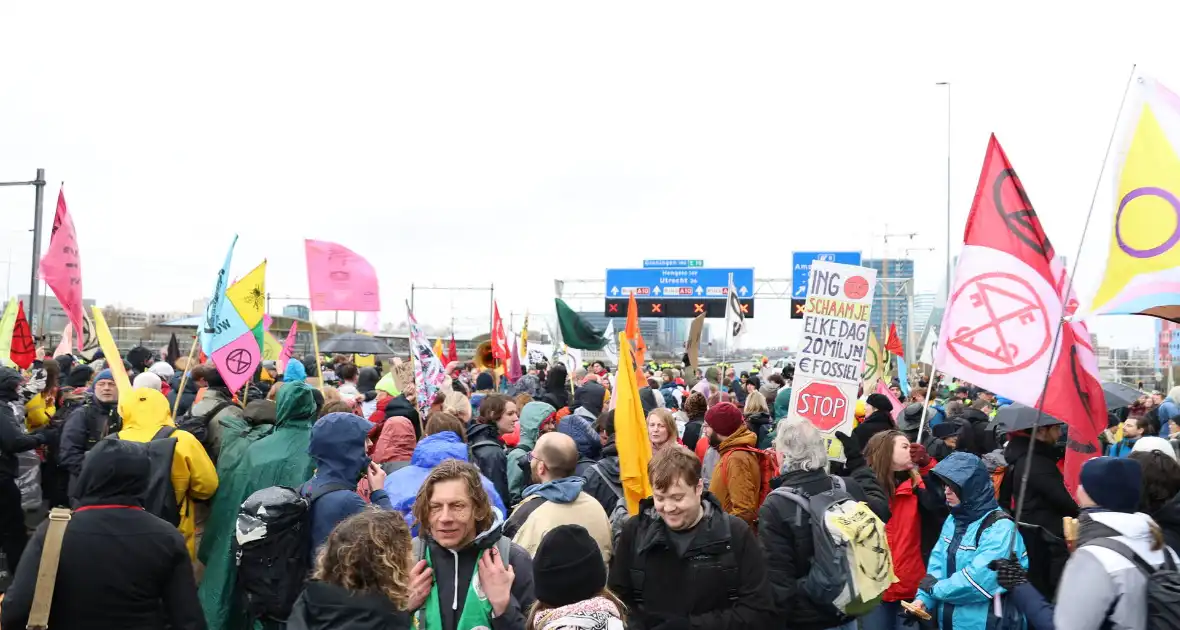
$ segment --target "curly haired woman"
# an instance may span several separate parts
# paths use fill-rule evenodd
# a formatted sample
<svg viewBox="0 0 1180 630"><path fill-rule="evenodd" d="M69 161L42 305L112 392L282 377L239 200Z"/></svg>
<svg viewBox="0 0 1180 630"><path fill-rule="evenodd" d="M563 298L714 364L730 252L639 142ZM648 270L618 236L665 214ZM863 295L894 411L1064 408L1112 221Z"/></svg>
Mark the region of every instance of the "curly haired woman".
<svg viewBox="0 0 1180 630"><path fill-rule="evenodd" d="M318 554L312 578L296 602L287 625L290 630L331 630L410 629L412 624L412 612L407 611L410 592L411 538L409 528L399 513L384 510L368 509L341 522L332 532Z"/></svg>

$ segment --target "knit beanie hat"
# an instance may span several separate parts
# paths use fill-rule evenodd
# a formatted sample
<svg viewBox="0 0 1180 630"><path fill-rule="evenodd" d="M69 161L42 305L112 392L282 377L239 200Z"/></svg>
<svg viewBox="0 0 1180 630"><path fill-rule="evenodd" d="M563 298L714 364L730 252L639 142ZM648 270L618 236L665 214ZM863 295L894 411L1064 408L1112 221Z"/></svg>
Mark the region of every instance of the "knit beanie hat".
<svg viewBox="0 0 1180 630"><path fill-rule="evenodd" d="M1080 477L1080 484L1090 498L1101 507L1115 512L1136 513L1140 499L1142 480L1142 468L1136 460L1126 458L1099 457L1090 460L1083 465Z"/></svg>
<svg viewBox="0 0 1180 630"><path fill-rule="evenodd" d="M740 409L732 403L726 402L721 402L710 408L705 414L705 421L719 436L729 436L735 433L744 422L744 418Z"/></svg>
<svg viewBox="0 0 1180 630"><path fill-rule="evenodd" d="M86 387L94 370L88 365L79 365L72 368L65 380L65 385L69 387L80 388Z"/></svg>
<svg viewBox="0 0 1180 630"><path fill-rule="evenodd" d="M866 400L866 404L872 407L876 410L880 410L888 412L892 412L893 405L886 395L878 393L873 393L868 396Z"/></svg>
<svg viewBox="0 0 1180 630"><path fill-rule="evenodd" d="M138 375L137 375L132 384L134 389L138 389L144 387L154 389L158 391L162 391L162 382L159 376L152 372L144 372Z"/></svg>
<svg viewBox="0 0 1180 630"><path fill-rule="evenodd" d="M550 607L560 607L590 599L600 594L606 586L607 572L600 548L585 528L579 525L561 525L549 531L540 542L533 560L533 577L537 600Z"/></svg>
<svg viewBox="0 0 1180 630"><path fill-rule="evenodd" d="M932 434L935 438L944 438L954 436L956 436L959 428L959 426L952 422L945 422L945 421L931 428Z"/></svg>
<svg viewBox="0 0 1180 630"><path fill-rule="evenodd" d="M113 380L113 375L110 369L104 369L97 375L93 381L90 386L90 391L93 392L95 387L98 382L105 380Z"/></svg>

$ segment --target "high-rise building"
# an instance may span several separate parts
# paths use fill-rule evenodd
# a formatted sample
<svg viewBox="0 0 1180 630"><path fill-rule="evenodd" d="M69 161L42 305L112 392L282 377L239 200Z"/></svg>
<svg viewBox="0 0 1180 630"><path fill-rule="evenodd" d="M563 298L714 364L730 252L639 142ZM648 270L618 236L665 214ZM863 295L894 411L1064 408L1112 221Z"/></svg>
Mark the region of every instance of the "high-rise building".
<svg viewBox="0 0 1180 630"><path fill-rule="evenodd" d="M915 342L911 340L910 302L913 297L914 262L910 259L864 259L861 265L877 270L877 283L874 294L870 325L880 338L881 344L885 342L884 335L892 324L896 324L899 336L903 341L907 353L913 353Z"/></svg>
<svg viewBox="0 0 1180 630"><path fill-rule="evenodd" d="M923 292L921 293L915 293L913 297L913 321L912 332L915 339L920 339L924 333L932 313L937 296L935 292Z"/></svg>

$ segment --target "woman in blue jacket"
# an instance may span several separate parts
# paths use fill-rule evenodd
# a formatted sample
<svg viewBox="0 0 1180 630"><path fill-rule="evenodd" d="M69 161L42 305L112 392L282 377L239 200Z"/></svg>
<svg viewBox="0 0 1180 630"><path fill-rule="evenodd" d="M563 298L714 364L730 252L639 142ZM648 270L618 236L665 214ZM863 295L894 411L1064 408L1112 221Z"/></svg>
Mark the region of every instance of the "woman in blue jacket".
<svg viewBox="0 0 1180 630"><path fill-rule="evenodd" d="M999 509L990 476L981 458L968 453L955 452L937 465L931 473L946 487L944 491L951 514L945 523L927 566L928 574L920 583L917 602L935 618L941 628L953 628L957 630L985 630L996 625L992 612L992 601L995 595L1004 591L997 583L996 572L987 566L991 561L1008 557L1009 546L1014 537L1016 545L1014 551L1023 567L1027 568L1027 556L1023 542L1012 519Z"/></svg>

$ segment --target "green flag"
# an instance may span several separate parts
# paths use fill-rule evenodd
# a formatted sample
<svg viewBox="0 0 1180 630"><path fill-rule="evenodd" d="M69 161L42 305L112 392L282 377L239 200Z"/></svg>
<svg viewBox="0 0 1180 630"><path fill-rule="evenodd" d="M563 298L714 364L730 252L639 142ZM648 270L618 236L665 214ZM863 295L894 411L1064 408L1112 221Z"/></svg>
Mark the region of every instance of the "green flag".
<svg viewBox="0 0 1180 630"><path fill-rule="evenodd" d="M561 298L555 298L556 308L560 330L562 337L562 342L572 348L586 350L598 350L606 346L607 340L601 332L597 331L571 308Z"/></svg>

